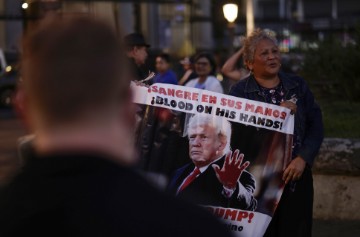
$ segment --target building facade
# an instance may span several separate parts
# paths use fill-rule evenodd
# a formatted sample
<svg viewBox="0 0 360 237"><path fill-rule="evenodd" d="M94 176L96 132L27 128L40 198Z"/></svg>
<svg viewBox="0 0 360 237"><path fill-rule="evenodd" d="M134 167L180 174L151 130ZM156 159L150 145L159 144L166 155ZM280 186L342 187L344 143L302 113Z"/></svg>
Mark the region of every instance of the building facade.
<svg viewBox="0 0 360 237"><path fill-rule="evenodd" d="M90 13L105 19L116 28L125 33L137 31L142 32L150 43L153 50L164 51L181 57L190 55L199 50L212 50L221 49L226 50L230 44L238 46L237 36L231 43L227 24L222 12L222 5L227 1L223 0L109 0L50 0L0 0L0 47L9 50L15 50L18 46L19 38L23 30L30 29L38 17L53 11L72 14L79 14ZM239 13L235 25L235 36L246 35L247 16L250 8L254 17L255 27L267 28L276 32L285 51L295 47L301 47L302 43L310 41L321 40L331 35L335 35L346 41L352 41L351 35L360 20L360 1L354 0L235 0L239 7ZM24 2L28 3L27 9L20 8Z"/></svg>

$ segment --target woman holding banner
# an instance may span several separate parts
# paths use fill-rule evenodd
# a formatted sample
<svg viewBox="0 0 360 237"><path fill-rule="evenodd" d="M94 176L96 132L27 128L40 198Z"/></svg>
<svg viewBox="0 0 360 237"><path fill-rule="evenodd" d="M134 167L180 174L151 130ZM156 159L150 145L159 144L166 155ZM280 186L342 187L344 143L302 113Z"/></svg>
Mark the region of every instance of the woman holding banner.
<svg viewBox="0 0 360 237"><path fill-rule="evenodd" d="M230 95L253 100L279 105L289 108L295 117L295 123L293 141L292 159L285 169L282 177L285 183L285 187L282 196L268 228L264 236L274 236L278 237L289 236L311 236L312 222L313 190L313 183L311 169L315 157L319 149L323 139L323 128L321 111L318 105L315 103L313 95L303 79L297 76L280 73L281 63L280 51L277 45L277 41L273 33L259 29L256 29L253 33L246 38L244 42L244 50L243 55L245 64L251 73L248 77L240 81L231 88Z"/></svg>

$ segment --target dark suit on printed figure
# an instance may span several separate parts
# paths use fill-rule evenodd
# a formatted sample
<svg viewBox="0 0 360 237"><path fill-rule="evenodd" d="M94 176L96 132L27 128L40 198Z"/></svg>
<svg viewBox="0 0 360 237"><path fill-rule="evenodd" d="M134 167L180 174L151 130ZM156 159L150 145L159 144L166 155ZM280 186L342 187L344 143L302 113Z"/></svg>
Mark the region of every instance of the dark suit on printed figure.
<svg viewBox="0 0 360 237"><path fill-rule="evenodd" d="M179 198L187 200L196 204L203 205L219 206L227 208L233 208L252 211L256 210L257 201L253 196L256 184L256 182L252 174L244 170L241 175L237 185L236 189L230 198L226 197L223 186L216 177L216 173L210 164L206 170L202 173L184 189L177 194ZM187 176L194 170L195 166L192 162L175 171L170 183L169 188L172 193L176 193L179 187ZM222 167L225 159L225 155L213 163Z"/></svg>

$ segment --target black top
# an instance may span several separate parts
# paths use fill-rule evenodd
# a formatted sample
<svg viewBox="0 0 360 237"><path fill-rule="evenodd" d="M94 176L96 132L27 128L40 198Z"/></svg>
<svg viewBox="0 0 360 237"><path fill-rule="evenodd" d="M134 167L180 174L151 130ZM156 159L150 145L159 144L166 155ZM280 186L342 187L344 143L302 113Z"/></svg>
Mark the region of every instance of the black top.
<svg viewBox="0 0 360 237"><path fill-rule="evenodd" d="M256 209L257 201L254 197L254 194L256 186L256 182L253 175L245 170L241 174L239 181L243 187L239 189L238 184L233 194L230 198L225 196L223 193L223 184L218 179L214 170L211 165L202 173L182 191L177 194L177 197L194 203L200 205L220 206L227 208L233 208L252 211ZM175 193L186 177L194 170L195 166L192 162L175 171L168 188L171 193ZM225 154L221 159L218 160L213 163L222 168L225 160Z"/></svg>
<svg viewBox="0 0 360 237"><path fill-rule="evenodd" d="M151 186L139 175L130 169L115 164L102 155L90 154L67 154L63 153L44 157L35 157L29 160L23 170L3 192L0 196L0 237L16 236L117 236L230 236L225 227L206 211L187 203L182 202L164 194Z"/></svg>
<svg viewBox="0 0 360 237"><path fill-rule="evenodd" d="M132 79L133 80L137 81L141 81L145 79L148 75L145 71L145 66L139 66L135 63L134 59L130 58L128 60L128 64L129 66ZM150 84L150 81L148 81L144 83L148 85Z"/></svg>

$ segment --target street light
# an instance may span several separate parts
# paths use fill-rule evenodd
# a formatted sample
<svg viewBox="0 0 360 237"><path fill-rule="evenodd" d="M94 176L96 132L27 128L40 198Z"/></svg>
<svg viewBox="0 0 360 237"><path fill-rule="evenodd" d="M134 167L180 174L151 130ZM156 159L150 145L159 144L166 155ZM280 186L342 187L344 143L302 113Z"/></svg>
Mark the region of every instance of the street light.
<svg viewBox="0 0 360 237"><path fill-rule="evenodd" d="M223 5L223 11L225 19L228 21L229 36L230 40L230 44L229 53L232 54L234 50L233 44L234 38L234 33L235 23L234 23L237 17L238 13L238 6L234 3L227 3Z"/></svg>
<svg viewBox="0 0 360 237"><path fill-rule="evenodd" d="M28 8L29 4L26 2L25 1L22 5L22 9L24 9L24 10Z"/></svg>
<svg viewBox="0 0 360 237"><path fill-rule="evenodd" d="M236 4L232 3L228 3L223 5L223 10L224 16L227 20L230 23L234 23L235 19L236 20L238 13L238 6Z"/></svg>

